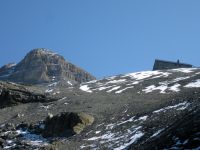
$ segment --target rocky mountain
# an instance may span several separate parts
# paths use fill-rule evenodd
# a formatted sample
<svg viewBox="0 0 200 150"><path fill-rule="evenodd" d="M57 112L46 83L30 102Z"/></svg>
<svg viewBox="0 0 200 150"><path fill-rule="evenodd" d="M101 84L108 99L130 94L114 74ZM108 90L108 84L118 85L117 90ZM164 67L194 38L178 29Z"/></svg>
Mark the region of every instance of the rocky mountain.
<svg viewBox="0 0 200 150"><path fill-rule="evenodd" d="M58 150L77 150L81 149L86 150L102 150L106 149L123 150L132 149L136 150L175 149L189 149L200 150L200 82L200 69L196 68L179 68L179 69L148 71L138 72L115 76L74 85L70 87L60 86L57 82L48 84L44 86L31 86L15 85L15 89L22 89L31 95L38 95L33 92L35 88L39 91L48 91L48 97L44 95L37 100L24 103L20 102L12 104L5 104L0 110L0 148L10 150L15 149L26 150L24 149ZM7 89L12 93L13 88L11 83L2 82L0 89ZM9 97L2 98L5 94L0 93L0 98L6 101Z"/></svg>
<svg viewBox="0 0 200 150"><path fill-rule="evenodd" d="M57 80L63 80L74 83L79 83L92 80L96 78L95 77L89 74L89 73L67 61L61 56L49 50L45 49L34 49L28 53L22 61L17 64L10 64L6 65L1 68L0 69L0 79L3 80L15 82L20 83L40 83L51 82Z"/></svg>

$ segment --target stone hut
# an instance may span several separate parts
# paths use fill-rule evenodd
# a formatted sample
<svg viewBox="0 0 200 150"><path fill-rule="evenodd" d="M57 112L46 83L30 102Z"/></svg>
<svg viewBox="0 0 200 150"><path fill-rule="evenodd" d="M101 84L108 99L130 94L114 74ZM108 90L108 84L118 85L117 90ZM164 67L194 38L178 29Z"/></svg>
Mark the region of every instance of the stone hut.
<svg viewBox="0 0 200 150"><path fill-rule="evenodd" d="M169 61L162 60L156 59L153 67L153 70L161 70L168 69L183 68L192 68L193 66L194 65L183 63L181 63L178 59L177 62Z"/></svg>

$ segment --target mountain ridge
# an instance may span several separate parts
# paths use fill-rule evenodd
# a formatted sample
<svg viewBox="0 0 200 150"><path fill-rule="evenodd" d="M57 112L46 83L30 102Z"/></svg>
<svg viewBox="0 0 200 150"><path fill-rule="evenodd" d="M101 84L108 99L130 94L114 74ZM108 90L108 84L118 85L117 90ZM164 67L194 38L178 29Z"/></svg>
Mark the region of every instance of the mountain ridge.
<svg viewBox="0 0 200 150"><path fill-rule="evenodd" d="M16 77L21 78L20 74L26 73L29 82L33 72L36 73L34 77L45 80L45 82L38 82L38 84L17 84L10 82L0 81L0 100L1 104L0 111L0 148L11 150L13 149L28 150L38 149L45 150L58 150L74 149L91 150L112 149L116 150L139 149L149 150L160 149L200 149L200 117L199 113L200 99L200 68L183 68L136 72L107 77L100 80L90 77L91 81L86 81L86 77L79 82L75 80L76 73L82 73L84 78L85 72L65 61L63 57L46 49L32 50L19 64L10 64L3 67L3 72L0 68L0 73L6 77ZM66 69L70 75L74 75L72 79L65 77ZM40 73L41 70L44 74Z"/></svg>

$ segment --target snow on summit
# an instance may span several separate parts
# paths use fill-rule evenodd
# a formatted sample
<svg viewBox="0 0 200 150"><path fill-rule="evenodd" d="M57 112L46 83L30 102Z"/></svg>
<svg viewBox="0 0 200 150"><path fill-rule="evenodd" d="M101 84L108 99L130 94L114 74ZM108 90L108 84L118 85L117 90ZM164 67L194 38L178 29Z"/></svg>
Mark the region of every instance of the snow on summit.
<svg viewBox="0 0 200 150"><path fill-rule="evenodd" d="M56 55L58 54L48 49L38 49L38 52L49 55Z"/></svg>

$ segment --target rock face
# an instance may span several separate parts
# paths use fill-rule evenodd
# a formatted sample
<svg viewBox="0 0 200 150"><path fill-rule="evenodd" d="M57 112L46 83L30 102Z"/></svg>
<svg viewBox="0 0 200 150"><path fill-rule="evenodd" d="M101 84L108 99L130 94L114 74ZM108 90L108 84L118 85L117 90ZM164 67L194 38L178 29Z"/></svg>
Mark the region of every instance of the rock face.
<svg viewBox="0 0 200 150"><path fill-rule="evenodd" d="M4 66L0 68L0 76L3 77L7 77L14 71L16 64L14 63L10 63L6 65L4 65Z"/></svg>
<svg viewBox="0 0 200 150"><path fill-rule="evenodd" d="M53 52L46 49L34 49L26 55L24 59L15 66L11 64L4 66L0 69L0 79L5 80L16 82L27 83L37 83L50 82L53 80L59 80L61 79L68 80L80 83L82 82L89 81L95 79L95 77L94 77L82 69L74 65L69 62L66 62L65 59L61 56Z"/></svg>

